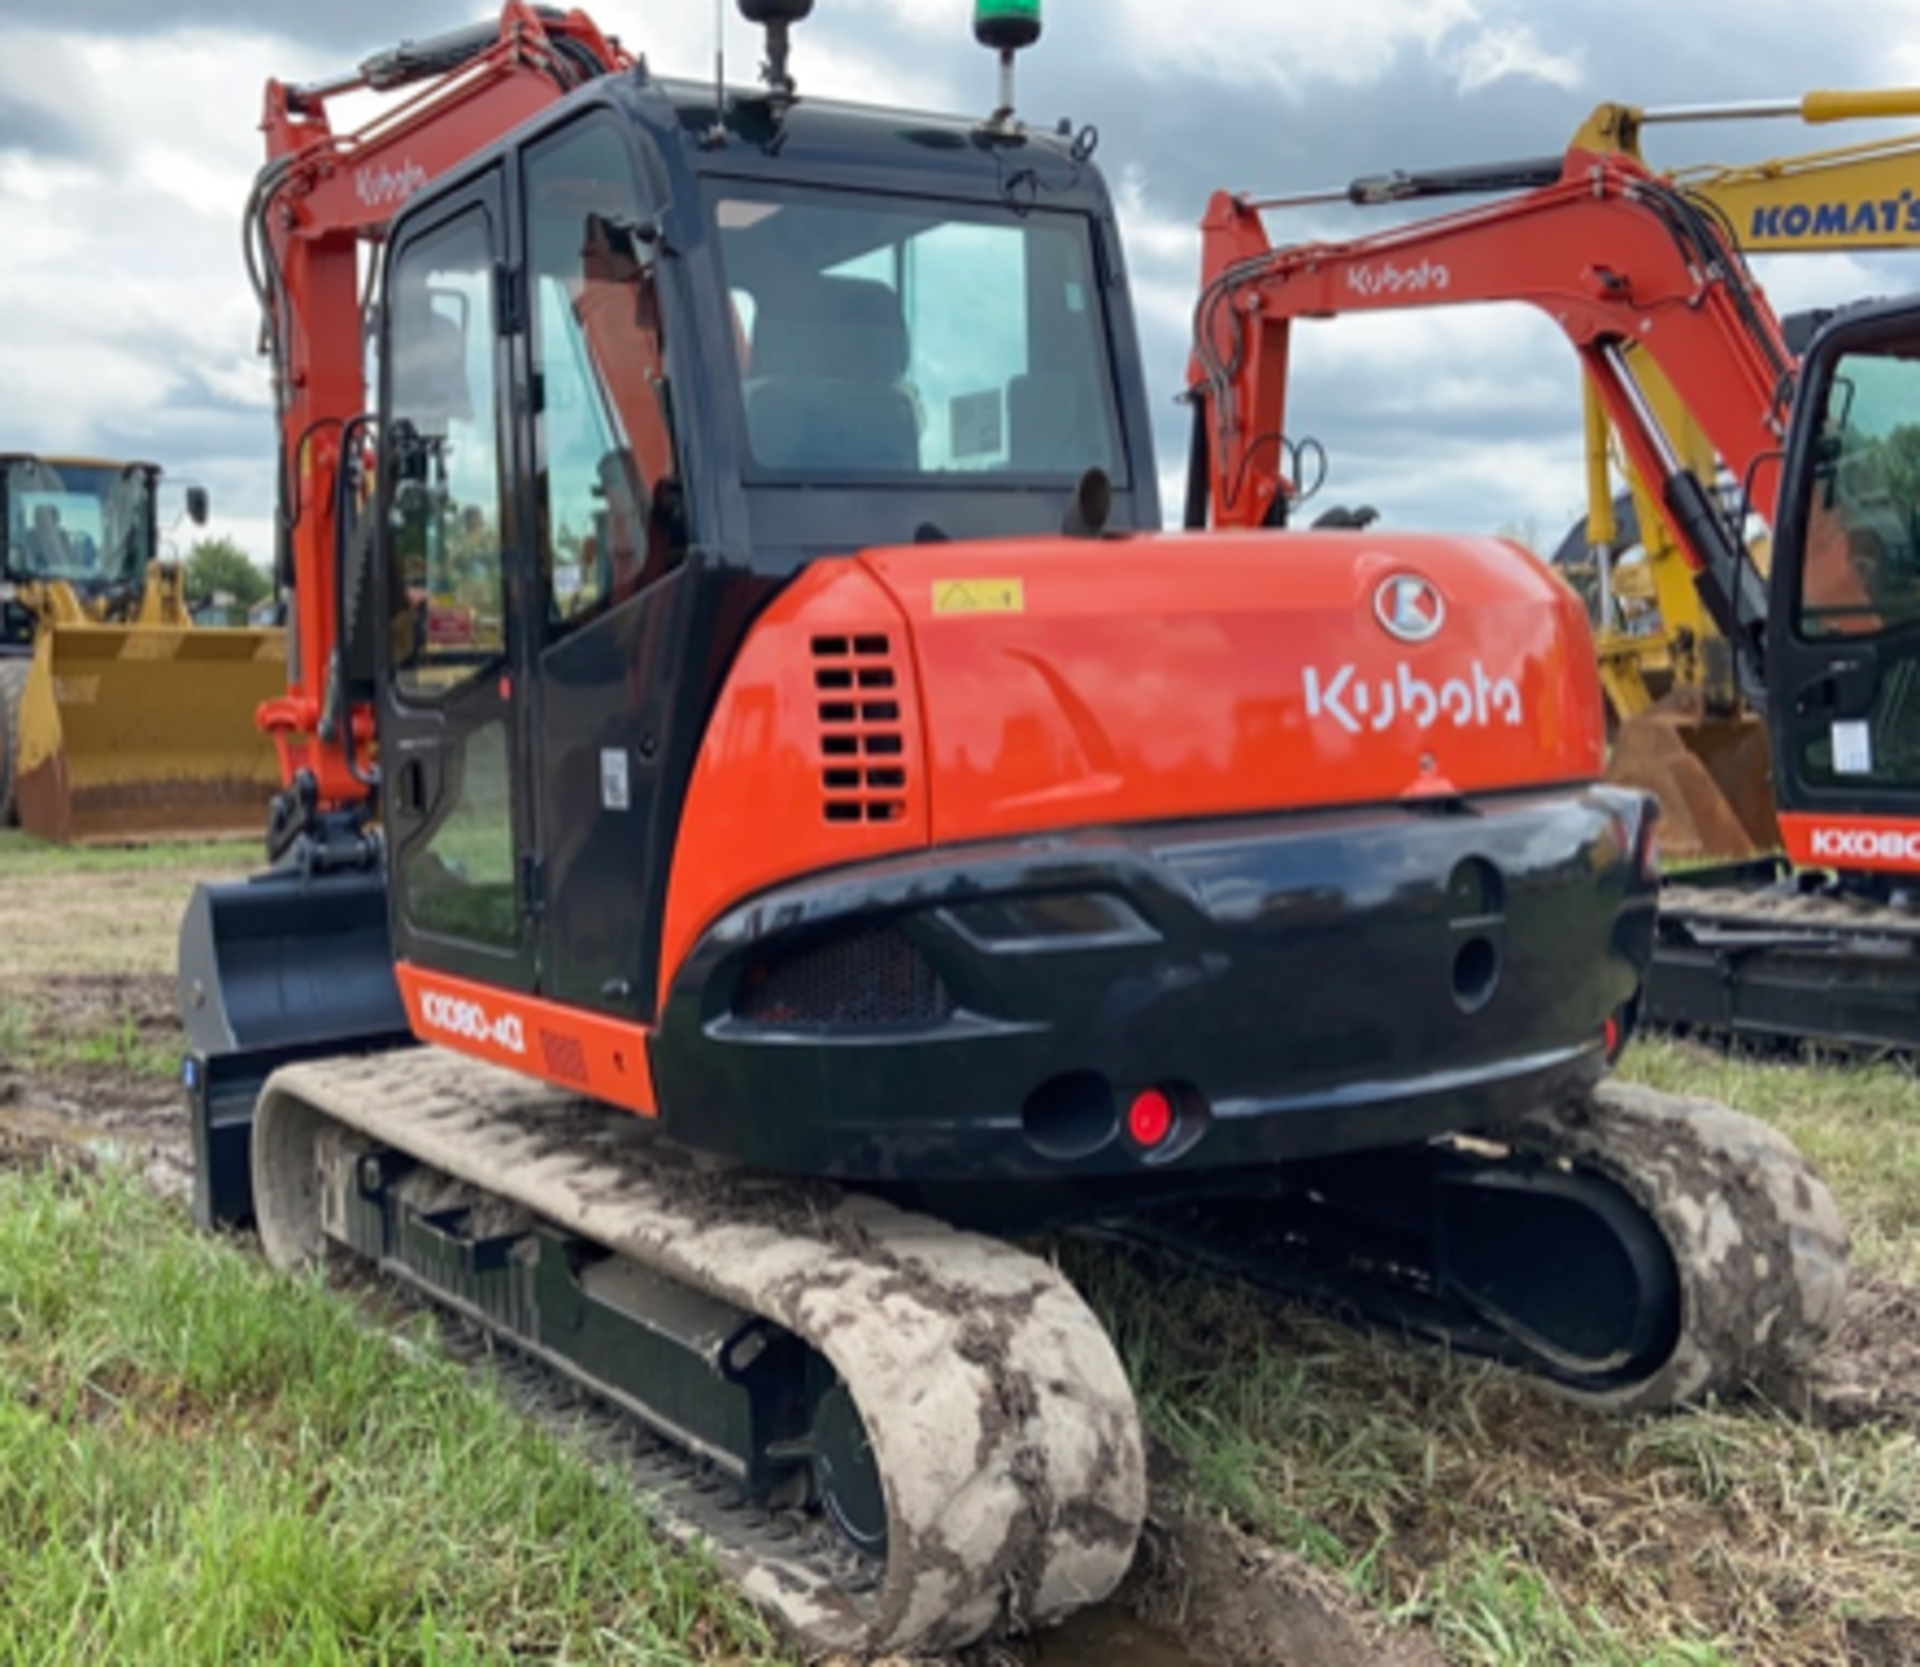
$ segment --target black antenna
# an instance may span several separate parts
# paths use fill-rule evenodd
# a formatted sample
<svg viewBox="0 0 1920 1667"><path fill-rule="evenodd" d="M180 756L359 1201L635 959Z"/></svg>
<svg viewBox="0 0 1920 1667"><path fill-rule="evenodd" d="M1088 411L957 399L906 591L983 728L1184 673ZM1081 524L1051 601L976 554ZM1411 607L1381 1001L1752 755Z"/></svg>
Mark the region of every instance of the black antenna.
<svg viewBox="0 0 1920 1667"><path fill-rule="evenodd" d="M710 147L717 147L726 143L724 53L724 36L725 0L714 0L715 52L715 107L713 124L704 136L704 143Z"/></svg>

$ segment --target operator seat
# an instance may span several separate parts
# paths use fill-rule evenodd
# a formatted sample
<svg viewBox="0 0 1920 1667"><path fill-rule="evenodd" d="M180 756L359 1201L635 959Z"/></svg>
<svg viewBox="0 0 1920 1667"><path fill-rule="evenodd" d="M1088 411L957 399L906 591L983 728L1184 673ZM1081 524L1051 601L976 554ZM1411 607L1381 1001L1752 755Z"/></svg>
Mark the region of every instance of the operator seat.
<svg viewBox="0 0 1920 1667"><path fill-rule="evenodd" d="M758 462L776 468L915 470L919 464L919 412L904 377L910 359L908 334L898 295L887 285L872 279L812 275L787 281L757 296L745 399L751 447Z"/></svg>
<svg viewBox="0 0 1920 1667"><path fill-rule="evenodd" d="M66 573L72 565L72 552L67 533L60 523L59 512L54 506L43 504L34 509L33 522L26 541L29 569L42 574Z"/></svg>

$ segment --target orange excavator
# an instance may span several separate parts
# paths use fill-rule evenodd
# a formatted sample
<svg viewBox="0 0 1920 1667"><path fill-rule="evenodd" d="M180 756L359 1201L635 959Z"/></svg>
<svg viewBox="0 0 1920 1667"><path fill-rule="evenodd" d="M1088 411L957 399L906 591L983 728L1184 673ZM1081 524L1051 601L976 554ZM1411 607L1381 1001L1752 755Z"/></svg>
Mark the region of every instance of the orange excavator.
<svg viewBox="0 0 1920 1667"><path fill-rule="evenodd" d="M1358 203L1468 193L1488 201L1350 242L1269 246L1257 203L1220 194L1207 214L1193 376L1197 402L1188 525L1272 525L1288 515L1286 378L1296 322L1346 313L1501 299L1532 302L1566 333L1639 479L1653 487L1688 563L1699 607L1731 650L1735 682L1723 711L1763 754L1721 774L1726 783L1760 783L1787 856L1691 872L1664 889L1645 1014L1658 1023L1721 1035L1910 1051L1920 1047L1920 935L1910 903L1920 809L1902 764L1910 650L1905 641L1911 540L1902 529L1906 407L1889 394L1870 440L1843 470L1803 436L1802 472L1779 485L1789 408L1805 397L1779 328L1719 218L1631 156L1574 148L1562 158L1361 179L1343 191L1268 200L1268 207L1336 197ZM1775 526L1775 564L1763 575L1714 489L1699 477L1648 389L1657 376L1742 486L1740 497ZM1609 774L1634 774L1658 748L1635 748L1625 726ZM1828 423L1845 433L1850 377L1833 386ZM1717 793L1703 780L1677 801L1709 804Z"/></svg>
<svg viewBox="0 0 1920 1667"><path fill-rule="evenodd" d="M1494 539L1160 530L1148 403L1112 206L1087 135L1031 131L1013 117L1012 55L1040 33L1034 0L984 0L974 23L1007 84L984 120L863 108L800 96L788 63L809 0L740 0L768 42L761 86L735 90L659 78L578 15L510 3L497 23L385 53L331 84L272 87L251 224L275 375L298 654L287 699L264 709L288 774L264 876L199 891L182 926L181 981L200 1220L253 1221L277 1265L352 1253L575 1385L647 1443L649 1492L812 1646L863 1651L936 1649L1053 1619L1108 1592L1132 1560L1146 1497L1138 1413L1109 1339L1058 1270L1007 1241L1038 1226L1102 1230L1509 1362L1584 1405L1648 1407L1797 1370L1839 1313L1846 1246L1830 1196L1787 1143L1729 1110L1604 1081L1636 1012L1654 928L1650 801L1601 782L1602 714L1580 602L1524 552ZM328 104L371 87L402 96L394 115L336 134ZM1266 392L1250 359L1204 395L1252 411Z"/></svg>

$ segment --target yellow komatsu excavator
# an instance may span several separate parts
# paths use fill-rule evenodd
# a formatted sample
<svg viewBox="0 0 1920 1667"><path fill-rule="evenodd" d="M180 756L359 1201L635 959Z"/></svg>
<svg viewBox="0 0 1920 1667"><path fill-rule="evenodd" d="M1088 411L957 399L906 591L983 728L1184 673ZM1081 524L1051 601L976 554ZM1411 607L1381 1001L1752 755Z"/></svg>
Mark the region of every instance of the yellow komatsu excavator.
<svg viewBox="0 0 1920 1667"><path fill-rule="evenodd" d="M1590 385L1586 391L1587 516L1562 547L1561 559L1584 560L1595 604L1596 651L1614 733L1610 776L1654 793L1663 805L1662 849L1671 856L1743 857L1779 846L1766 733L1754 691L1737 688L1732 657L1694 589L1691 571L1656 495L1623 463L1626 492L1615 490L1616 451L1604 413ZM1920 134L1909 133L1749 164L1697 164L1667 170L1673 183L1712 208L1748 255L1920 248ZM1812 92L1793 100L1655 108L1606 103L1593 110L1574 137L1574 147L1642 159L1641 134L1649 125L1790 118L1809 124L1920 116L1920 89ZM1707 483L1716 481L1717 460L1697 425L1645 355L1635 355L1636 373L1678 455ZM1768 556L1764 535L1749 541L1763 570ZM1743 503L1742 483L1731 482L1728 494L1736 510ZM1643 559L1622 564L1619 557L1636 548Z"/></svg>
<svg viewBox="0 0 1920 1667"><path fill-rule="evenodd" d="M276 757L253 723L256 706L284 686L286 656L282 629L196 626L187 607L180 563L161 558L157 501L161 470L153 464L0 452L0 787L0 827L14 823L43 838L64 842L139 842L157 838L256 833L278 778ZM187 513L204 524L207 494L191 487Z"/></svg>

